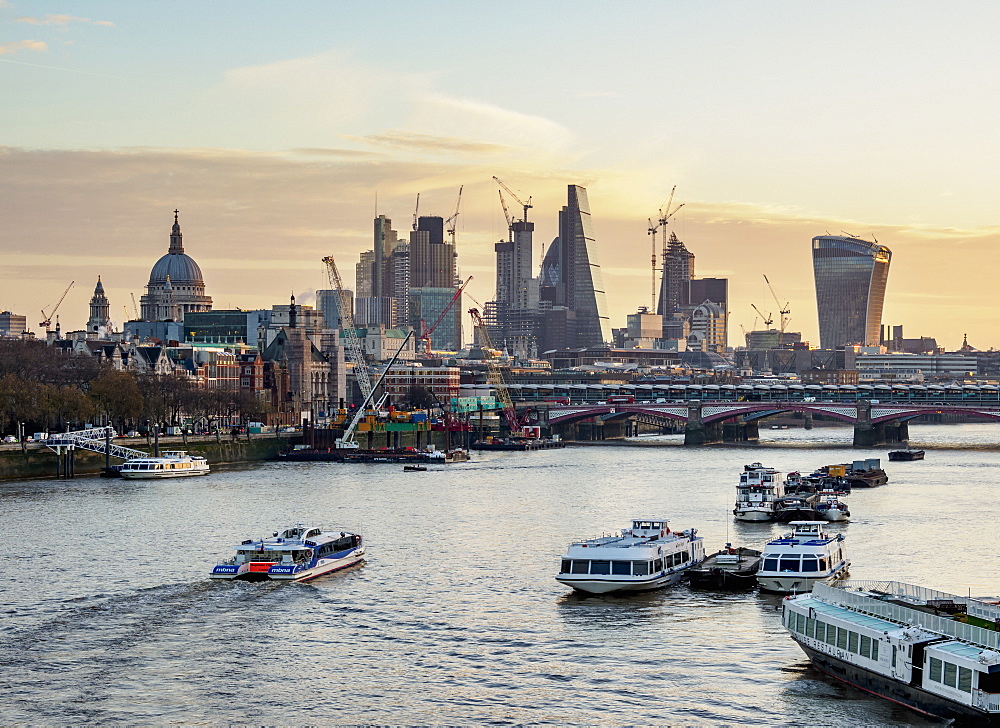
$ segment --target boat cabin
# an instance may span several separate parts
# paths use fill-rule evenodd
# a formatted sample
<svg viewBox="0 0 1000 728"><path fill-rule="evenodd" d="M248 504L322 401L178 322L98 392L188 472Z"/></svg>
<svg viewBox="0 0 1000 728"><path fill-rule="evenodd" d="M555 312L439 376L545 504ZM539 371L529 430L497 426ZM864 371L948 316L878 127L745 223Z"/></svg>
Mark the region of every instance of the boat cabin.
<svg viewBox="0 0 1000 728"><path fill-rule="evenodd" d="M632 522L631 535L638 538L657 538L665 536L671 532L668 525L669 520L643 519L634 519Z"/></svg>

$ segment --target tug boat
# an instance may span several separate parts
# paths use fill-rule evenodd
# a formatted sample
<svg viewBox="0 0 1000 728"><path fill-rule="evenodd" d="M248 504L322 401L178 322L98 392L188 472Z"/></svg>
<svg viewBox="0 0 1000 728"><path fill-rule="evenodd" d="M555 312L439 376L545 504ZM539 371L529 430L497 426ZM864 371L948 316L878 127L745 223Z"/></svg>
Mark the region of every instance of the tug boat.
<svg viewBox="0 0 1000 728"><path fill-rule="evenodd" d="M209 576L214 579L231 579L249 581L281 580L288 581L305 581L346 568L363 561L365 552L361 536L344 531L334 532L324 532L320 527L306 527L300 524L273 534L273 538L251 539L245 540L237 548L235 557L216 565Z"/></svg>
<svg viewBox="0 0 1000 728"><path fill-rule="evenodd" d="M741 521L762 522L774 520L774 502L784 495L784 487L779 471L763 466L759 461L745 466L737 488L737 499L733 512L735 519Z"/></svg>
<svg viewBox="0 0 1000 728"><path fill-rule="evenodd" d="M735 548L727 543L725 548L705 559L701 564L691 567L688 571L689 582L692 588L703 588L734 591L753 588L756 584L756 576L761 560L762 552L744 547Z"/></svg>
<svg viewBox="0 0 1000 728"><path fill-rule="evenodd" d="M814 509L820 519L830 522L842 522L847 521L850 517L850 511L846 502L840 500L836 493L827 491L819 494L820 498L819 502L814 505Z"/></svg>
<svg viewBox="0 0 1000 728"><path fill-rule="evenodd" d="M556 580L579 591L594 594L602 594L620 591L632 592L653 590L678 583L688 569L706 559L703 541L694 528L679 532L670 530L667 519L633 519L631 528L622 530L619 535L603 536L571 543L566 554L562 558Z"/></svg>
<svg viewBox="0 0 1000 728"><path fill-rule="evenodd" d="M765 544L762 566L757 574L757 582L763 590L780 593L799 593L811 591L816 583L831 581L846 577L850 563L845 557L843 547L844 535L830 536L822 531L824 521L792 521L793 531Z"/></svg>
<svg viewBox="0 0 1000 728"><path fill-rule="evenodd" d="M774 501L774 520L784 523L806 520L815 520L819 517L815 506L819 503L819 496L815 494L799 493L792 495L787 495Z"/></svg>
<svg viewBox="0 0 1000 728"><path fill-rule="evenodd" d="M783 625L818 670L835 679L928 716L968 725L1000 725L1000 608L996 599L965 597L898 582L842 581L830 584L816 584L812 592L783 599Z"/></svg>
<svg viewBox="0 0 1000 728"><path fill-rule="evenodd" d="M154 479L186 477L210 474L210 468L205 457L188 455L186 451L165 451L161 457L151 457L136 458L128 460L117 469L121 477L128 479Z"/></svg>

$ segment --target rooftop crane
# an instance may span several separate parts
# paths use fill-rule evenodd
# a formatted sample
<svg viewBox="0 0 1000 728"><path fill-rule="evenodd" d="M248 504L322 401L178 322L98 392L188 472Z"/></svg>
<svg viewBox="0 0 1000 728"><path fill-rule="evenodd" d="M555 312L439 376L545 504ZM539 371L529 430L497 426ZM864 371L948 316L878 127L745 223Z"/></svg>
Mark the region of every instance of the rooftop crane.
<svg viewBox="0 0 1000 728"><path fill-rule="evenodd" d="M512 229L513 221L508 208L505 202L502 192L498 189L498 194L507 224L508 234L508 242L512 241Z"/></svg>
<svg viewBox="0 0 1000 728"><path fill-rule="evenodd" d="M531 200L531 196L529 196L527 202L524 201L516 194L504 183L500 179L495 176L493 176L494 181L516 201L523 209L523 215L522 222L528 222L528 210L532 208Z"/></svg>
<svg viewBox="0 0 1000 728"><path fill-rule="evenodd" d="M682 203L672 208L676 185L674 185L665 205L659 208L657 220L655 224L649 219L648 233L651 237L652 254L651 258L652 268L652 310L657 311L656 292L656 230L662 230L662 257L665 262L668 248L667 230L667 224L686 203Z"/></svg>
<svg viewBox="0 0 1000 728"><path fill-rule="evenodd" d="M39 324L47 333L50 329L52 319L71 288L74 284L76 282L72 280L53 307L51 307L51 312L47 314L43 308L41 312L43 320Z"/></svg>
<svg viewBox="0 0 1000 728"><path fill-rule="evenodd" d="M518 419L515 408L512 402L501 370L494 358L494 348L485 323L478 309L472 308L469 312L473 320L475 329L479 332L481 342L487 367L488 382L502 405L504 415L510 431L511 436L515 437L522 432L522 424Z"/></svg>
<svg viewBox="0 0 1000 728"><path fill-rule="evenodd" d="M756 313L763 319L765 327L769 328L773 325L773 320L769 314L765 315L756 305L751 303L752 308L756 311Z"/></svg>
<svg viewBox="0 0 1000 728"><path fill-rule="evenodd" d="M416 231L418 227L418 213L419 209L420 193L418 192L416 196L416 201L414 213L413 212L412 230Z"/></svg>
<svg viewBox="0 0 1000 728"><path fill-rule="evenodd" d="M134 292L130 293L133 305L133 309L134 319L132 320L140 320L139 310L136 303Z"/></svg>
<svg viewBox="0 0 1000 728"><path fill-rule="evenodd" d="M454 212L445 222L445 228L451 240L451 243L454 247L456 235L457 219L460 213L460 208L464 186L465 185L461 185L458 194L458 198Z"/></svg>
<svg viewBox="0 0 1000 728"><path fill-rule="evenodd" d="M768 278L765 273L763 277L779 309L780 315L780 331L782 335L785 333L790 317L789 301L787 301L782 305L775 291Z"/></svg>
<svg viewBox="0 0 1000 728"><path fill-rule="evenodd" d="M456 290L455 294L429 329L424 329L424 319L420 320L422 332L418 339L423 342L424 348L424 354L428 356L431 354L431 335L437 328L454 305L460 298L465 288L474 277L470 275L465 282Z"/></svg>

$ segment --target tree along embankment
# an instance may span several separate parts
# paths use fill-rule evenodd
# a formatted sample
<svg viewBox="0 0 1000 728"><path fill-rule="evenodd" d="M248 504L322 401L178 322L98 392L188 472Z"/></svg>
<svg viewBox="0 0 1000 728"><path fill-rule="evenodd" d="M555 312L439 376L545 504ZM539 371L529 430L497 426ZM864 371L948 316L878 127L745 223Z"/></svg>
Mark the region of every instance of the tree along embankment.
<svg viewBox="0 0 1000 728"><path fill-rule="evenodd" d="M244 436L238 440L224 438L219 442L211 440L183 443L180 438L160 441L160 451L173 450L184 450L191 454L205 456L211 465L268 460L274 458L277 453L289 446L289 439L271 436L259 436L247 441ZM0 450L0 480L14 480L56 476L57 457L55 453L42 445L31 443L23 454L20 448ZM76 476L99 473L105 465L105 455L83 450L76 450L74 457ZM123 443L137 449L150 450L142 440ZM111 457L111 464L120 464L122 460Z"/></svg>

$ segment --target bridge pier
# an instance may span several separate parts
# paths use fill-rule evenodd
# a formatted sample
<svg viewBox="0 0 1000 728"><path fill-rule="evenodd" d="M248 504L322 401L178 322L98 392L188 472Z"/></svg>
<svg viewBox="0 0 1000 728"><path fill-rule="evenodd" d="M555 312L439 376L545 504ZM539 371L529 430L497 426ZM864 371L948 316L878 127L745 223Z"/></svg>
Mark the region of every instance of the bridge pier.
<svg viewBox="0 0 1000 728"><path fill-rule="evenodd" d="M747 421L745 417L741 416L731 421L726 421L722 423L722 442L755 442L759 441L759 429L757 420Z"/></svg>
<svg viewBox="0 0 1000 728"><path fill-rule="evenodd" d="M685 437L684 444L696 446L721 443L723 439L723 429L721 421L704 424L702 417L702 405L700 401L690 401L688 407L688 418L685 427Z"/></svg>

